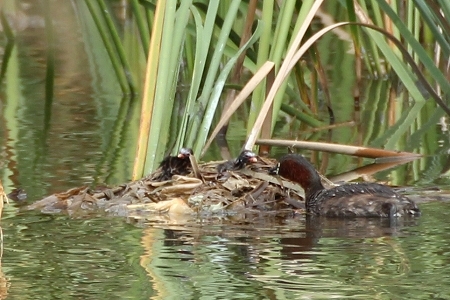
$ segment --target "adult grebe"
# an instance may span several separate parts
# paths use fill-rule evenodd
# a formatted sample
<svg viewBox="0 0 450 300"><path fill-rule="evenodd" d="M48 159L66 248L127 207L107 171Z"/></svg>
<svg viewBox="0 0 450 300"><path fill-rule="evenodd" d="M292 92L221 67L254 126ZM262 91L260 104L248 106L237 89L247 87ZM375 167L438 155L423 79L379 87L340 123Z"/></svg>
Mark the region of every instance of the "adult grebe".
<svg viewBox="0 0 450 300"><path fill-rule="evenodd" d="M287 179L300 184L305 191L305 204L307 211L312 214L333 217L397 217L407 215L420 215L420 211L415 202L404 196L396 192L388 186L374 183L351 183L327 189L322 185L320 177L313 165L302 156L297 154L289 154L282 157L276 167L271 170L270 173L279 175Z"/></svg>

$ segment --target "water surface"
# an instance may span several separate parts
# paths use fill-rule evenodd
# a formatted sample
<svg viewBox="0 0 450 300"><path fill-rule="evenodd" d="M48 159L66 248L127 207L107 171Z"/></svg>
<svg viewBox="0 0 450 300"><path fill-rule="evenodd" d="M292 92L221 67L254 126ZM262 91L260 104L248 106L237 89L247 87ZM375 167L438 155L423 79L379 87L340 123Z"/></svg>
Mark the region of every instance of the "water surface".
<svg viewBox="0 0 450 300"><path fill-rule="evenodd" d="M2 267L2 279L6 282L10 299L149 299L400 299L448 299L450 291L445 283L450 279L450 271L447 267L450 256L448 223L450 202L435 201L420 204L424 216L414 220L404 220L393 225L379 220L307 220L301 215L284 219L252 217L251 224L235 225L226 220L203 224L135 226L117 218L74 219L63 216L50 216L30 212L3 219L5 246Z"/></svg>
<svg viewBox="0 0 450 300"><path fill-rule="evenodd" d="M341 126L333 130L331 140L326 131L313 135L305 128L293 128L289 119L277 124L277 135L292 139L311 138L357 145L385 146L425 154L424 158L374 175L368 178L409 187L406 191L418 201L424 216L411 220L400 220L394 224L381 220L308 220L301 214L280 218L264 215L255 215L240 219L219 217L185 224L167 224L101 216L80 218L20 211L17 202L5 207L2 223L4 246L0 277L0 294L10 299L359 299L450 299L450 276L449 221L448 132L433 113L433 102L416 125L417 130L406 134L394 142L392 136L402 124L387 122L387 98L375 104L375 96L388 90L390 81L368 80L363 83L367 94L361 95L361 112L354 111L351 94L354 83L352 55L335 49L348 49L348 41L326 39L319 46L324 63L328 65L337 122L361 119L355 126ZM56 62L54 95L50 106L45 95L46 51L43 13L34 6L38 2L18 1L16 41L4 80L0 84L1 115L0 124L0 176L7 193L20 186L29 194L26 203L31 203L47 195L83 185L127 183L131 176L139 117L140 97L128 98L121 95L111 67L104 63L105 51L90 46L98 40L95 35L84 37L72 12L71 1L52 1L60 12L54 16ZM328 164L322 169L326 175L334 175L371 162L342 155L330 155ZM246 107L237 113L228 136L231 150L237 154L245 138L244 128ZM318 165L327 157L304 151ZM218 149L214 146L207 157L219 159ZM410 107L397 111L399 119L408 114ZM287 149L274 149L273 155L285 153Z"/></svg>

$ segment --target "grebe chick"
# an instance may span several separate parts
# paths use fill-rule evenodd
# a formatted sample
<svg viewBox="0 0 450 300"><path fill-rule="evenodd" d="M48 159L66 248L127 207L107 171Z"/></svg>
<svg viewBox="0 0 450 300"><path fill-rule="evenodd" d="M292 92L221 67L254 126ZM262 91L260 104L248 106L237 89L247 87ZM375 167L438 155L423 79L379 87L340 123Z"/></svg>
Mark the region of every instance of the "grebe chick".
<svg viewBox="0 0 450 300"><path fill-rule="evenodd" d="M234 170L238 170L244 168L247 164L251 164L252 163L257 162L257 155L251 151L249 150L243 150L238 157L234 160L227 161L221 164L217 165L217 171L220 175L221 174L227 171Z"/></svg>
<svg viewBox="0 0 450 300"><path fill-rule="evenodd" d="M188 174L191 170L191 163L189 158L193 153L192 149L188 148L182 148L177 156L168 156L164 158L161 162L159 166L161 169L161 174L153 179L156 181L163 181L171 179L173 175L184 175Z"/></svg>

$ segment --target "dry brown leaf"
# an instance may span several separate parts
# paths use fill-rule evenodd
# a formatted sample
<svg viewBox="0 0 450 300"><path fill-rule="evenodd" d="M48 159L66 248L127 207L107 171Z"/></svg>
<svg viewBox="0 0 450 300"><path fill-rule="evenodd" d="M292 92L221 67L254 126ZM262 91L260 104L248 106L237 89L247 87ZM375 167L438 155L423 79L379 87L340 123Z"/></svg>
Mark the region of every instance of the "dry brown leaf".
<svg viewBox="0 0 450 300"><path fill-rule="evenodd" d="M60 212L67 209L67 201L62 201L54 194L49 196L48 196L34 203L30 204L27 208L29 210L35 210L35 209L39 210L43 210L43 209L47 211L46 208L51 207L52 209L53 210L49 212Z"/></svg>
<svg viewBox="0 0 450 300"><path fill-rule="evenodd" d="M154 193L184 193L193 191L193 190L198 187L202 184L201 182L199 183L179 184L171 186L163 187L155 190Z"/></svg>
<svg viewBox="0 0 450 300"><path fill-rule="evenodd" d="M82 187L78 187L67 190L67 191L55 194L55 196L61 200L64 200L72 196L81 194L81 193L85 192L86 189L87 191L87 187L85 186L80 186Z"/></svg>
<svg viewBox="0 0 450 300"><path fill-rule="evenodd" d="M240 177L236 177L230 176L222 185L223 187L231 191L237 189L239 189L243 187L249 187L250 185L248 181L247 180Z"/></svg>
<svg viewBox="0 0 450 300"><path fill-rule="evenodd" d="M200 170L198 164L196 157L194 155L190 155L189 158L191 163L192 169L193 172L195 177L203 181L204 183L204 179L203 178Z"/></svg>
<svg viewBox="0 0 450 300"><path fill-rule="evenodd" d="M202 179L201 181L200 179L186 176L178 175L174 175L172 178L173 181L180 183L202 183Z"/></svg>
<svg viewBox="0 0 450 300"><path fill-rule="evenodd" d="M147 184L148 186L153 187L160 187L165 185L170 184L171 180L166 180L168 181L149 181Z"/></svg>
<svg viewBox="0 0 450 300"><path fill-rule="evenodd" d="M259 139L255 142L259 145L282 146L298 148L319 151L344 154L368 158L374 158L379 159L383 157L408 157L408 159L415 159L422 156L420 154L405 152L396 151L374 148L365 147L322 142L306 141L283 140L277 139Z"/></svg>
<svg viewBox="0 0 450 300"><path fill-rule="evenodd" d="M127 208L131 211L135 211L139 210L141 212L171 214L171 215L184 214L193 214L194 212L187 204L184 199L180 198L174 198L170 200L161 201L157 203L135 204L128 205Z"/></svg>

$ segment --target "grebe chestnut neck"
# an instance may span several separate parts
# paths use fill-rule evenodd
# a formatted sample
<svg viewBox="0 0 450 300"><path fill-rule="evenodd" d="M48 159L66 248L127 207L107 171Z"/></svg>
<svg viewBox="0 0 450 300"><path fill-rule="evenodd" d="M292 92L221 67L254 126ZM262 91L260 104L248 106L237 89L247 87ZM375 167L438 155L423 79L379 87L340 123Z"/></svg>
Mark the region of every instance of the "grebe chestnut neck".
<svg viewBox="0 0 450 300"><path fill-rule="evenodd" d="M313 165L302 156L297 154L289 154L282 157L277 165L270 172L273 174L277 174L302 186L305 191L305 205L308 212L312 214L333 217L396 217L408 215L416 216L420 215L420 210L414 202L405 196L399 194L389 187L384 185L373 183L351 183L327 189L322 185L320 177Z"/></svg>

